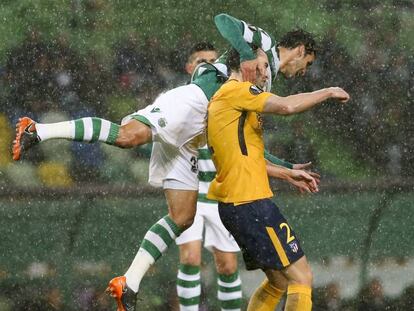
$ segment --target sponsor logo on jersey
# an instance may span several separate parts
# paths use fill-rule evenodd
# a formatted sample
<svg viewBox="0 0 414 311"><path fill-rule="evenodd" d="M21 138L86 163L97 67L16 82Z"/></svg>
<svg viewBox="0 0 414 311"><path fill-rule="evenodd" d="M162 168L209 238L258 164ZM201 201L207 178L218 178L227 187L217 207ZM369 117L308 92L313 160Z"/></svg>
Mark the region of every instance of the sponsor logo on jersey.
<svg viewBox="0 0 414 311"><path fill-rule="evenodd" d="M163 128L164 127L167 125L167 122L165 118L162 118L158 119L158 125Z"/></svg>
<svg viewBox="0 0 414 311"><path fill-rule="evenodd" d="M290 243L289 245L291 249L294 253L297 253L299 249L298 244L295 242Z"/></svg>
<svg viewBox="0 0 414 311"><path fill-rule="evenodd" d="M259 87L255 85L251 85L253 86L250 86L249 90L252 95L258 95L264 91Z"/></svg>
<svg viewBox="0 0 414 311"><path fill-rule="evenodd" d="M152 113L156 113L161 111L159 107L154 107L150 112Z"/></svg>
<svg viewBox="0 0 414 311"><path fill-rule="evenodd" d="M191 157L190 161L191 165L191 171L196 174L198 174L198 160L195 156Z"/></svg>

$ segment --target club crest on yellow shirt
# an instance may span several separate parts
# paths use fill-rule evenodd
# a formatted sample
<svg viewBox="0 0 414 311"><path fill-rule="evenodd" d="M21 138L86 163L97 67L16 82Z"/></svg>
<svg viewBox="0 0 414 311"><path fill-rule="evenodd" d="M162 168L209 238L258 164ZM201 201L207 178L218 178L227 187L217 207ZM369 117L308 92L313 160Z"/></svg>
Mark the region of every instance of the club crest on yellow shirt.
<svg viewBox="0 0 414 311"><path fill-rule="evenodd" d="M259 87L255 85L251 85L249 89L250 93L253 95L258 95L264 91Z"/></svg>

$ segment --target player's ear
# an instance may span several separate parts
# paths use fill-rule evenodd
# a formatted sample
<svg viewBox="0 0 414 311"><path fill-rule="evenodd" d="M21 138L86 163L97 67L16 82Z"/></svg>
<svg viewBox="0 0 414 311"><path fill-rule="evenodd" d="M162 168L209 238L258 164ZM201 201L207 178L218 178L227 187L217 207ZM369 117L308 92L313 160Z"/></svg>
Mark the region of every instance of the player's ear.
<svg viewBox="0 0 414 311"><path fill-rule="evenodd" d="M305 55L305 46L302 44L303 45L299 45L298 48L298 56L300 57L304 57Z"/></svg>
<svg viewBox="0 0 414 311"><path fill-rule="evenodd" d="M191 75L193 73L194 67L192 64L187 62L185 65L185 71L189 74Z"/></svg>

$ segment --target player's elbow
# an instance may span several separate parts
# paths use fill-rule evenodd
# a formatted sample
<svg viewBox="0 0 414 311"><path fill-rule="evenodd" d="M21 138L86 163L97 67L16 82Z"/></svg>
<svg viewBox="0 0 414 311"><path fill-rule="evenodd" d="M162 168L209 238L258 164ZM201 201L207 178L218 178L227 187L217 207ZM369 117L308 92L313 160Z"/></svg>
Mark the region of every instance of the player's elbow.
<svg viewBox="0 0 414 311"><path fill-rule="evenodd" d="M270 113L280 115L291 115L295 113L296 112L294 108L294 107L282 102L283 103L275 103L269 107L271 109L268 109Z"/></svg>
<svg viewBox="0 0 414 311"><path fill-rule="evenodd" d="M279 114L286 115L291 115L296 113L296 109L293 106L285 104L283 105L282 105L281 109L281 113Z"/></svg>
<svg viewBox="0 0 414 311"><path fill-rule="evenodd" d="M288 104L283 102L277 105L275 113L284 116L288 116L292 114L296 113L296 112L295 108Z"/></svg>
<svg viewBox="0 0 414 311"><path fill-rule="evenodd" d="M227 27L232 25L231 20L232 22L232 18L229 15L224 13L220 13L214 17L214 21L217 28L223 36L222 30L223 31L224 31L228 28Z"/></svg>
<svg viewBox="0 0 414 311"><path fill-rule="evenodd" d="M295 113L295 110L293 106L289 104L286 98L277 96L273 95L269 97L264 106L263 113L268 113L280 115L290 115Z"/></svg>
<svg viewBox="0 0 414 311"><path fill-rule="evenodd" d="M224 22L228 17L228 15L224 13L221 13L217 15L214 18L214 20L216 24L219 23Z"/></svg>

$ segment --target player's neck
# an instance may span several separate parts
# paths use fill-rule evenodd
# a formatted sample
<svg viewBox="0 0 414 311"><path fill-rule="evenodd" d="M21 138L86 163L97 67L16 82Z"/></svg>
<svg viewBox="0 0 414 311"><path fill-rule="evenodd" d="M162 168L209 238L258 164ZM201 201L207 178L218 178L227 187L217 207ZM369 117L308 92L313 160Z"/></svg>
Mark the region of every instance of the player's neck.
<svg viewBox="0 0 414 311"><path fill-rule="evenodd" d="M232 71L231 75L229 76L229 80L236 80L240 82L242 82L243 81L242 74L240 71Z"/></svg>
<svg viewBox="0 0 414 311"><path fill-rule="evenodd" d="M279 51L278 56L279 54L279 59L280 63L279 67L281 71L295 56L295 55L292 51L292 50L282 47L278 47Z"/></svg>

